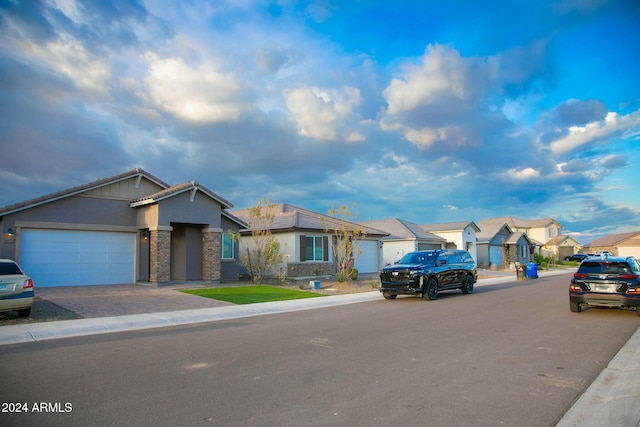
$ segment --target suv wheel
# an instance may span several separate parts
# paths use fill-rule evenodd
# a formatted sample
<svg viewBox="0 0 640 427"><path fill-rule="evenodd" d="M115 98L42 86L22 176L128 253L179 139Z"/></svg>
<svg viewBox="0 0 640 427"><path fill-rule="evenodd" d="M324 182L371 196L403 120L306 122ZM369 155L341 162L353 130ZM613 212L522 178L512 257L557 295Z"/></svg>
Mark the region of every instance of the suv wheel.
<svg viewBox="0 0 640 427"><path fill-rule="evenodd" d="M383 293L384 298L388 300L392 300L396 299L397 295L395 294L393 294L386 292Z"/></svg>
<svg viewBox="0 0 640 427"><path fill-rule="evenodd" d="M571 312L573 312L577 313L581 312L581 307L579 303L577 302L570 302L570 308Z"/></svg>
<svg viewBox="0 0 640 427"><path fill-rule="evenodd" d="M438 296L437 283L435 279L431 278L429 278L424 288L423 298L426 300L431 301L436 300Z"/></svg>
<svg viewBox="0 0 640 427"><path fill-rule="evenodd" d="M460 288L463 294L469 294L473 293L474 287L473 280L471 276L467 275L465 279L464 285Z"/></svg>

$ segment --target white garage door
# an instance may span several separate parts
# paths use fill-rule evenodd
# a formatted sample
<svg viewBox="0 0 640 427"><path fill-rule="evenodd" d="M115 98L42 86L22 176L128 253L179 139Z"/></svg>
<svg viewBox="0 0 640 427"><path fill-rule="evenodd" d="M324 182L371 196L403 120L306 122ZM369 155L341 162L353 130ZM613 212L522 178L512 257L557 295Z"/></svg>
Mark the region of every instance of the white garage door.
<svg viewBox="0 0 640 427"><path fill-rule="evenodd" d="M355 267L359 273L372 273L377 272L378 268L378 264L377 260L378 254L377 248L379 243L375 241L358 241L353 245L362 249L355 262Z"/></svg>
<svg viewBox="0 0 640 427"><path fill-rule="evenodd" d="M119 284L133 283L135 279L134 271L135 261L135 233L86 231L50 230L22 229L20 235L20 263L23 268L33 279L36 287L88 285Z"/></svg>

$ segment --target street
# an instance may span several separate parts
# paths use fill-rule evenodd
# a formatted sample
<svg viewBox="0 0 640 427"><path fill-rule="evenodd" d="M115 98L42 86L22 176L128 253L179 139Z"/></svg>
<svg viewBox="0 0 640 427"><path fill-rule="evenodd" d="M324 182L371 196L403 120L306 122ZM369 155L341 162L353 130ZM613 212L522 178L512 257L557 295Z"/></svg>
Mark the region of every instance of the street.
<svg viewBox="0 0 640 427"><path fill-rule="evenodd" d="M554 426L640 325L636 312L593 308L581 313L570 313L567 292L570 274L477 287L471 296L457 291L443 292L435 302L400 296L394 301L383 300L321 309L253 317L202 324L0 346L1 407L0 426L101 426L312 426L333 425L356 426Z"/></svg>

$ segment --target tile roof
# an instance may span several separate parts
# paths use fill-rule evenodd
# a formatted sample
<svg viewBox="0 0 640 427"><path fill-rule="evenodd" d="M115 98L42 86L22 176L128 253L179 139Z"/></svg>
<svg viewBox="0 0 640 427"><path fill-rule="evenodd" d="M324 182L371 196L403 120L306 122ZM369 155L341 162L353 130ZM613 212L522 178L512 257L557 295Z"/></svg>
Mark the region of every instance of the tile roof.
<svg viewBox="0 0 640 427"><path fill-rule="evenodd" d="M631 232L609 235L595 240L583 246L589 247L596 246L613 246L618 244L625 240L626 240L640 233L640 231L633 231Z"/></svg>
<svg viewBox="0 0 640 427"><path fill-rule="evenodd" d="M509 232L513 233L513 231L509 225L499 219L491 219L487 220L484 220L478 223L480 231L476 234L478 241L483 241L485 242L490 240L498 234L504 227L508 227L507 228Z"/></svg>
<svg viewBox="0 0 640 427"><path fill-rule="evenodd" d="M0 216L16 212L47 203L93 190L116 182L125 180L137 176L143 176L158 185L166 188L170 186L168 184L140 168L135 169L106 178L97 180L93 182L60 191L36 198L10 205L0 208Z"/></svg>
<svg viewBox="0 0 640 427"><path fill-rule="evenodd" d="M396 218L388 218L390 219L372 220L360 222L363 225L369 226L389 233L389 236L384 239L386 240L418 239L427 240L438 242L445 242L446 240L425 230L417 224Z"/></svg>
<svg viewBox="0 0 640 427"><path fill-rule="evenodd" d="M131 207L141 206L156 203L164 199L189 191L195 192L200 191L221 204L223 209L228 209L234 207L231 203L197 182L194 181L187 182L169 187L157 192L132 201L130 204Z"/></svg>
<svg viewBox="0 0 640 427"><path fill-rule="evenodd" d="M288 204L276 204L270 210L274 215L274 220L270 227L271 231L284 231L297 229L302 230L313 230L322 231L340 228L344 226L350 229L354 229L359 228L365 231L368 236L385 236L389 234L380 230L353 222L340 219ZM246 223L250 224L250 208L232 211L231 213L239 218Z"/></svg>
<svg viewBox="0 0 640 427"><path fill-rule="evenodd" d="M480 222L500 222L508 224L512 229L517 228L540 228L554 223L563 228L560 224L552 218L546 218L530 220L525 220L518 218L510 216L503 217L499 217L486 219Z"/></svg>
<svg viewBox="0 0 640 427"><path fill-rule="evenodd" d="M458 222L438 223L424 224L420 224L421 228L429 232L434 232L457 231L461 231L465 229L470 226L475 229L476 233L480 231L479 225L472 221L460 221Z"/></svg>

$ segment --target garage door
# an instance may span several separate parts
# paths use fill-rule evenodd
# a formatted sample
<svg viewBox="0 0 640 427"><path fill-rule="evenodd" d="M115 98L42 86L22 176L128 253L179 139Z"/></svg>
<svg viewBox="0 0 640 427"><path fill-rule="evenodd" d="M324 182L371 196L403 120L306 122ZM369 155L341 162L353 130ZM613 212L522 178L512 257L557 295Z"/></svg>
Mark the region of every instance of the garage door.
<svg viewBox="0 0 640 427"><path fill-rule="evenodd" d="M134 271L135 261L135 233L83 231L21 229L20 237L20 263L23 268L34 280L34 284L38 287L114 284L134 283L135 279Z"/></svg>
<svg viewBox="0 0 640 427"><path fill-rule="evenodd" d="M378 268L378 264L377 260L378 254L377 247L378 249L378 242L374 241L359 241L355 242L354 246L363 249L356 259L355 263L355 267L359 273L372 273L377 272Z"/></svg>

